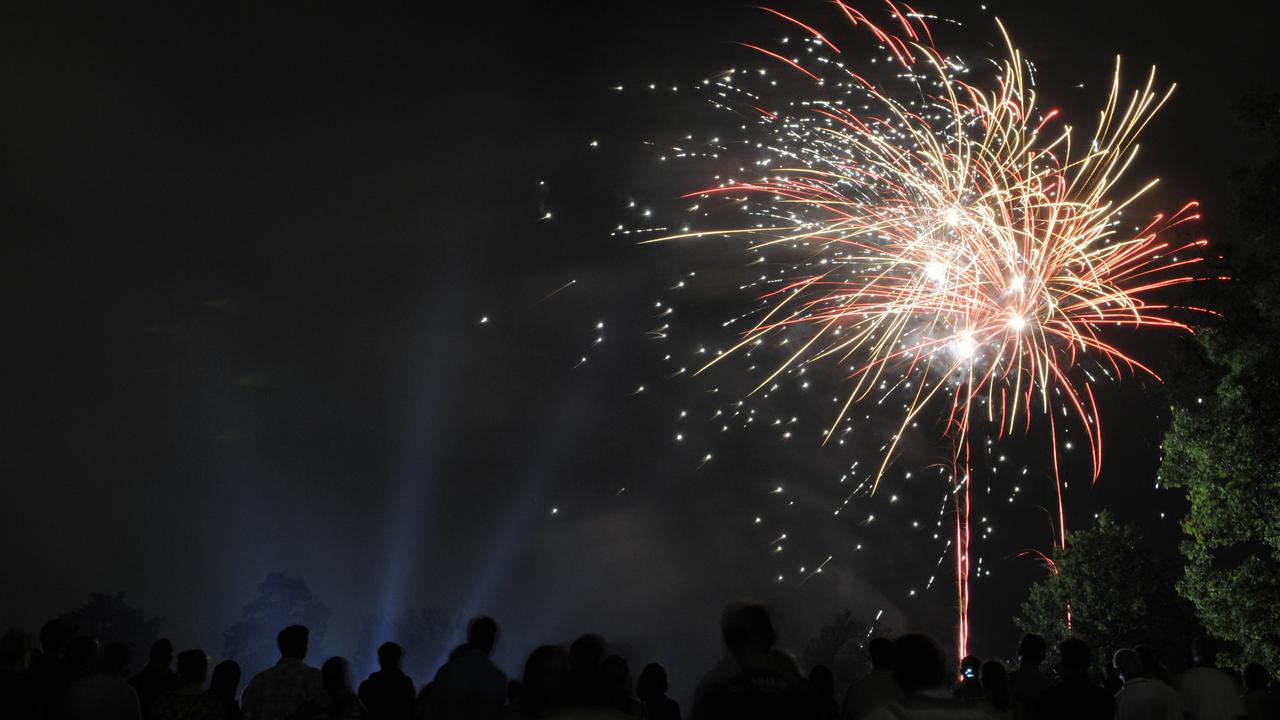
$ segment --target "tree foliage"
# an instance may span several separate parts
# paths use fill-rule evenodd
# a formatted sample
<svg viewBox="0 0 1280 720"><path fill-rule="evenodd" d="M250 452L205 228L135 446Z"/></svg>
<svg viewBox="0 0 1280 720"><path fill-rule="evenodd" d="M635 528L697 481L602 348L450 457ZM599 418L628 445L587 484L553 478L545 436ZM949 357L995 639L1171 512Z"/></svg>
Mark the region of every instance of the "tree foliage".
<svg viewBox="0 0 1280 720"><path fill-rule="evenodd" d="M330 609L318 599L303 580L287 577L280 573L271 573L258 586L259 596L242 610L242 619L224 633L224 652L227 657L239 661L248 676L273 664L279 658L275 640L280 629L292 624L302 624L310 629L310 647L312 654L318 655L331 613Z"/></svg>
<svg viewBox="0 0 1280 720"><path fill-rule="evenodd" d="M124 592L113 594L91 593L89 601L80 607L62 614L61 618L75 626L77 633L92 636L103 642L122 641L130 644L135 658L145 658L150 646L158 638L160 626L165 622L163 617L147 617L143 611L126 603Z"/></svg>
<svg viewBox="0 0 1280 720"><path fill-rule="evenodd" d="M1238 177L1233 198L1232 231L1229 236L1232 282L1223 284L1214 300L1224 317L1200 332L1194 347L1196 354L1171 381L1172 423L1163 443L1162 483L1185 489L1190 507L1182 525L1187 537L1182 549L1188 563L1178 590L1193 603L1207 631L1238 646L1226 659L1231 662L1261 661L1273 668L1280 667L1280 446L1276 433L1280 417L1280 199L1280 95L1254 96L1241 105L1245 126L1261 137L1262 148L1253 166Z"/></svg>
<svg viewBox="0 0 1280 720"><path fill-rule="evenodd" d="M800 654L800 665L806 672L819 665L824 665L832 670L836 688L845 687L863 674L867 668L865 646L871 630L866 623L854 617L851 610L845 609L836 614L832 620L821 628L818 634L807 642Z"/></svg>
<svg viewBox="0 0 1280 720"><path fill-rule="evenodd" d="M457 618L433 609L424 609L393 616L371 615L364 618L358 644L356 659L358 668L372 670L376 668L376 649L384 642L393 641L401 645L405 651L402 668L406 673L416 678L431 678L447 658L452 642L461 636L461 624Z"/></svg>
<svg viewBox="0 0 1280 720"><path fill-rule="evenodd" d="M1145 554L1138 530L1131 526L1118 523L1106 512L1100 514L1092 528L1070 532L1066 548L1056 548L1050 559L1050 574L1032 586L1016 621L1023 631L1043 635L1052 648L1070 635L1084 641L1098 653L1143 644L1154 646L1165 658L1176 659L1186 654L1187 642L1197 629L1190 607L1173 591L1176 569ZM1068 608L1072 619L1069 631L1067 621Z"/></svg>

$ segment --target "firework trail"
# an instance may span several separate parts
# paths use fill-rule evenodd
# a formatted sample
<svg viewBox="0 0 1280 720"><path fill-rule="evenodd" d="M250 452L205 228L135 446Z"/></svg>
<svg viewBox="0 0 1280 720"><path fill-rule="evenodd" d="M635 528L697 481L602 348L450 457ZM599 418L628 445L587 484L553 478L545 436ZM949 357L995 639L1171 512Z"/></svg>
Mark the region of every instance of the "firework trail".
<svg viewBox="0 0 1280 720"><path fill-rule="evenodd" d="M878 24L852 5L836 0L837 9L852 28L866 33L895 71L889 83L875 83L852 65L835 41L811 26L773 9L765 10L804 33L802 47L740 44L781 67L785 81L807 100L776 105L721 76L719 107L744 115L752 142L738 144L752 156L733 158L750 179L724 179L685 197L737 212L734 224L667 235L647 242L716 237L744 240L750 252L797 249L805 258L781 284L764 294L764 312L733 346L705 367L785 333L793 350L757 385L760 391L789 369L826 361L848 369L848 392L824 437L832 438L857 403L888 390L905 392L909 400L871 483L878 487L905 431L920 417L942 417L943 435L951 442L960 654L967 653L970 561L970 445L979 425L999 438L1045 424L1051 439L1057 505L1056 544L1067 541L1057 440L1062 424L1073 423L1084 431L1094 481L1102 464L1102 426L1087 364L1159 378L1149 366L1108 342L1109 327L1189 330L1184 311L1209 311L1176 306L1155 297L1168 287L1209 278L1194 273L1204 239L1176 244L1166 239L1174 227L1198 218L1194 201L1138 227L1122 220L1122 213L1157 183L1154 179L1127 190L1120 184L1138 153L1137 138L1174 89L1157 90L1154 67L1138 91L1123 91L1118 58L1107 98L1087 136L1059 123L1060 111L1039 108L1024 59L1001 25L1006 55L988 83L970 81L968 64L937 49L925 17L903 3L886 0L888 21Z"/></svg>

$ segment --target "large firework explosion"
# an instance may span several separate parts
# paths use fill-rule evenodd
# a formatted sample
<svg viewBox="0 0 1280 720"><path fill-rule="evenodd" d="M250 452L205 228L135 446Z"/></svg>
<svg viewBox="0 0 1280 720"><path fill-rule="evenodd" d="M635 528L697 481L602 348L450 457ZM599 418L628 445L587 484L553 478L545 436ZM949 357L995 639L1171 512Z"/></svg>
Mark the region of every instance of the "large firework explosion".
<svg viewBox="0 0 1280 720"><path fill-rule="evenodd" d="M1055 544L1067 542L1058 437L1068 423L1084 431L1094 480L1102 465L1102 421L1092 385L1101 377L1157 373L1107 339L1116 327L1187 330L1184 308L1157 299L1158 290L1205 278L1194 272L1204 240L1174 243L1166 239L1174 226L1197 218L1194 202L1135 226L1122 215L1157 182L1123 183L1138 151L1137 137L1173 91L1157 89L1154 68L1138 91L1125 92L1118 58L1106 101L1087 135L1061 123L1062 112L1039 107L1028 64L1000 25L1006 55L988 81L974 80L968 62L938 50L925 17L906 5L885 0L884 23L836 0L856 42L875 46L882 83L844 54L844 41L784 13L765 9L803 35L799 43L780 42L776 48L741 43L776 67L766 94L736 69L702 81L716 107L741 117L742 137L733 142L716 139L709 150L674 149L678 154L711 157L740 176L717 175L712 185L687 194L688 211L709 224L647 241L730 239L742 241L757 263L775 249L800 257L774 276L762 275L748 330L703 368L771 343L786 350L754 389L767 392L781 375L826 362L847 372L842 401L823 434L823 443L853 429L855 405L904 394L901 417L868 481L870 493L880 485L906 431L922 418L938 418L951 451L947 495L954 511L953 548L958 599L958 650L967 652L971 565L970 461L977 433L995 439L1047 425L1056 498Z"/></svg>

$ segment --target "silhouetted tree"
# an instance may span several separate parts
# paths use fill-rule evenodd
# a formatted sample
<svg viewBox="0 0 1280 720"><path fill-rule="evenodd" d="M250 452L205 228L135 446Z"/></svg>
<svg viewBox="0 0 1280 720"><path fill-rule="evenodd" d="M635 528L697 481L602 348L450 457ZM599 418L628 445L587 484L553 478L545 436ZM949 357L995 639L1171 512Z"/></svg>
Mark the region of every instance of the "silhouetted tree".
<svg viewBox="0 0 1280 720"><path fill-rule="evenodd" d="M279 656L275 641L278 631L291 624L302 624L310 629L310 656L314 658L323 655L320 650L331 612L312 592L303 580L290 578L280 573L271 573L258 586L259 596L242 610L243 619L224 632L224 652L227 657L241 662L246 678L275 663Z"/></svg>
<svg viewBox="0 0 1280 720"><path fill-rule="evenodd" d="M1099 652L1143 644L1153 646L1170 660L1185 657L1188 640L1198 631L1190 606L1173 591L1176 568L1151 558L1143 551L1136 528L1116 523L1108 512L1102 512L1093 527L1068 533L1067 549L1056 548L1051 557L1055 571L1033 585L1016 621L1023 631L1041 634L1053 648L1068 636L1078 638ZM1068 634L1067 609L1071 612L1071 628Z"/></svg>
<svg viewBox="0 0 1280 720"><path fill-rule="evenodd" d="M461 635L461 623L454 617L433 609L420 609L392 617L384 615L368 616L363 619L356 658L360 673L369 672L376 668L376 650L383 642L394 641L406 649L401 669L408 675L423 682L430 679L447 658L448 653Z"/></svg>
<svg viewBox="0 0 1280 720"><path fill-rule="evenodd" d="M1223 658L1232 663L1255 661L1280 668L1280 443L1275 432L1280 423L1280 281L1280 103L1280 94L1250 97L1242 105L1242 124L1260 138L1255 162L1235 183L1229 241L1231 283L1218 283L1213 305L1223 317L1203 328L1170 382L1173 420L1164 441L1161 481L1186 490L1190 507L1182 525L1188 536L1182 547L1188 565L1178 590L1193 603L1208 632L1239 646L1240 654Z"/></svg>
<svg viewBox="0 0 1280 720"><path fill-rule="evenodd" d="M143 611L128 604L122 591L114 594L90 593L90 600L79 608L63 613L61 617L75 625L78 633L92 636L103 642L118 641L126 642L132 647L135 659L145 657L151 645L159 636L159 628L165 622L163 617L147 617Z"/></svg>
<svg viewBox="0 0 1280 720"><path fill-rule="evenodd" d="M806 673L820 664L831 669L835 680L835 687L841 689L846 687L864 673L867 669L865 646L869 636L870 627L864 622L854 617L851 610L845 609L837 613L832 620L821 628L818 634L809 640L801 651L799 660Z"/></svg>

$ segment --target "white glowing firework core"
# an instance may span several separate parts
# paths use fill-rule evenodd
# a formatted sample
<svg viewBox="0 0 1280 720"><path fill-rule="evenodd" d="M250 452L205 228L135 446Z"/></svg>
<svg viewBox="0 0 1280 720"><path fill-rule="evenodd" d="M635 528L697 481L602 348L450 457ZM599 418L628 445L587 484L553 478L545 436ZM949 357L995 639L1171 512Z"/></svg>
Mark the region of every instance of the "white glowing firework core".
<svg viewBox="0 0 1280 720"><path fill-rule="evenodd" d="M1011 329L1015 331L1021 331L1026 325L1026 320L1020 315L1015 314L1011 316L1008 324Z"/></svg>
<svg viewBox="0 0 1280 720"><path fill-rule="evenodd" d="M971 333L966 332L956 338L952 345L952 351L959 359L971 359L976 351L977 345Z"/></svg>
<svg viewBox="0 0 1280 720"><path fill-rule="evenodd" d="M941 282L945 280L947 275L947 269L946 265L940 262L931 262L926 264L925 269L926 276L931 280L937 282Z"/></svg>
<svg viewBox="0 0 1280 720"><path fill-rule="evenodd" d="M961 216L960 210L954 207L949 207L943 213L943 219L946 224L954 226L960 224Z"/></svg>

